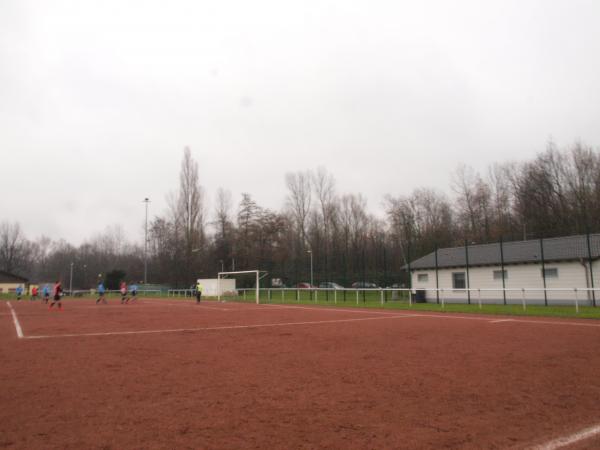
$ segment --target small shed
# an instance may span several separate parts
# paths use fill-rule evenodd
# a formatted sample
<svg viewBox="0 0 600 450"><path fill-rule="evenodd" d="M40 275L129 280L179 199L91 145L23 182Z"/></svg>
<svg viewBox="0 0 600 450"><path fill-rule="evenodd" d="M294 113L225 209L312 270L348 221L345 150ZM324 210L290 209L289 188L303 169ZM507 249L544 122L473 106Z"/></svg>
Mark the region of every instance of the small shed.
<svg viewBox="0 0 600 450"><path fill-rule="evenodd" d="M212 279L199 279L196 281L201 283L203 288L203 295L206 297L216 297L219 295L223 295L227 293L231 293L236 291L236 279L228 279L222 278L220 279L214 278Z"/></svg>
<svg viewBox="0 0 600 450"><path fill-rule="evenodd" d="M0 294L7 293L14 293L17 287L19 286L23 287L24 293L28 292L29 286L29 281L27 278L5 271L0 271Z"/></svg>
<svg viewBox="0 0 600 450"><path fill-rule="evenodd" d="M594 305L600 298L600 291L595 291L600 285L600 234L590 234L541 239L496 243L448 248L441 248L407 264L411 277L411 286L417 296L429 302L439 302L442 295L447 302L478 302L480 297L486 303L520 303L525 295L529 303L548 304L571 304L576 298Z"/></svg>

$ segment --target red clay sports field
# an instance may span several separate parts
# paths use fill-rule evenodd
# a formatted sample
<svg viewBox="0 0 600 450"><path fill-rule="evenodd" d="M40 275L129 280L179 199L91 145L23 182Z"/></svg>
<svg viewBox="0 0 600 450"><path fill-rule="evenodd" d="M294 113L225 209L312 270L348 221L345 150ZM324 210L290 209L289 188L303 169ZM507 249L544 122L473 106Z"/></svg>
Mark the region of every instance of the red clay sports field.
<svg viewBox="0 0 600 450"><path fill-rule="evenodd" d="M205 302L198 306L187 300L143 299L132 305L95 305L92 299L66 300L64 312L50 311L38 302L0 302L0 448L16 449L331 448L600 448L600 323L595 321L445 314L297 306Z"/></svg>

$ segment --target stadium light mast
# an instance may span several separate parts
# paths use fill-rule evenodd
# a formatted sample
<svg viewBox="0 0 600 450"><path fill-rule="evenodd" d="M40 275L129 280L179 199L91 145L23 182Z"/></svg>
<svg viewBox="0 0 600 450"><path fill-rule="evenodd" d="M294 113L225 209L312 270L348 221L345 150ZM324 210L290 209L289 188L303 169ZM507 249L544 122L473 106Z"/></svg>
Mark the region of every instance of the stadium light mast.
<svg viewBox="0 0 600 450"><path fill-rule="evenodd" d="M313 255L312 250L307 250L307 252L310 256L310 281L311 287L314 286L313 271Z"/></svg>
<svg viewBox="0 0 600 450"><path fill-rule="evenodd" d="M145 198L142 203L145 203L145 228L144 251L144 285L148 284L147 283L147 256L148 250L147 252L148 242L148 205L150 201L149 198Z"/></svg>
<svg viewBox="0 0 600 450"><path fill-rule="evenodd" d="M70 264L70 280L69 295L73 296L72 295L72 291L73 275L73 268L74 264L72 261Z"/></svg>

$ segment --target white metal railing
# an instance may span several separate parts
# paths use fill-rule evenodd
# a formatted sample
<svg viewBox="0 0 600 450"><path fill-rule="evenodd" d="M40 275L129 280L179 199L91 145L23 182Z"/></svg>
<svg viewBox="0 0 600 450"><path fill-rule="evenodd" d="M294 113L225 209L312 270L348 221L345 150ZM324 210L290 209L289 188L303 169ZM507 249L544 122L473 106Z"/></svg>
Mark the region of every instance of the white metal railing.
<svg viewBox="0 0 600 450"><path fill-rule="evenodd" d="M97 289L88 289L86 290L73 290L72 292L67 290L64 291L64 295L70 296L97 295ZM145 289L139 290L135 291L140 295L147 294L160 294L162 291L159 289ZM105 290L106 294L116 293L120 293L120 290ZM130 292L130 290L127 291Z"/></svg>
<svg viewBox="0 0 600 450"><path fill-rule="evenodd" d="M167 296L170 297L182 297L180 296L187 297L192 297L196 294L194 289L169 289L167 292Z"/></svg>
<svg viewBox="0 0 600 450"><path fill-rule="evenodd" d="M158 293L159 293L163 292L159 289L158 289L138 290L136 292L139 294ZM104 292L109 293L120 293L120 290L107 290ZM128 292L132 292L129 290L128 288ZM97 290L93 291L96 292L97 292Z"/></svg>
<svg viewBox="0 0 600 450"><path fill-rule="evenodd" d="M484 304L502 304L510 299L512 304L520 303L524 310L533 303L540 304L568 305L573 304L578 313L581 304L595 305L600 304L600 288L466 288L462 289L446 288L425 288L419 289L397 288L278 288L259 288L259 295L263 303L271 300L284 302L290 299L289 291L293 293L293 301L300 302L301 298L308 296L311 301L317 302L325 297L332 298L334 304L338 303L342 297L347 301L348 297L359 306L361 300L370 302L377 301L382 305L387 302L408 301L409 305L420 300L426 302L439 302L443 308L454 299L454 304L458 300L462 303L466 303L469 298L481 308ZM255 299L256 288L240 288L231 293L244 299ZM571 294L560 298L548 298L548 293ZM418 298L418 291L425 291L425 298ZM484 297L486 293L496 293L500 296ZM428 298L427 293L433 293L434 298ZM458 294L461 296L452 298L449 294ZM538 294L534 298L531 294Z"/></svg>

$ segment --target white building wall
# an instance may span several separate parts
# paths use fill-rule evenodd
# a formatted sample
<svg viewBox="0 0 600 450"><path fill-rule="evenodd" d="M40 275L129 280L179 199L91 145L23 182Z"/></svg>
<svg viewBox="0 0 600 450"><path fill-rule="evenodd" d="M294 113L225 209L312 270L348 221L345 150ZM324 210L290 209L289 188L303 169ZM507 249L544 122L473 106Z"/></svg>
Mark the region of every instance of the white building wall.
<svg viewBox="0 0 600 450"><path fill-rule="evenodd" d="M600 288L600 260L595 260L592 265L593 277L593 283L595 288ZM596 296L600 301L600 292L598 292ZM600 305L600 302L597 303Z"/></svg>
<svg viewBox="0 0 600 450"><path fill-rule="evenodd" d="M508 303L521 303L523 294L519 289L539 289L539 291L525 291L525 298L528 303L544 303L543 280L541 270L541 264L523 264L521 265L505 265L504 269L507 273L505 288L517 290L506 292L506 299ZM548 303L569 303L575 300L575 293L573 288L587 288L589 281L589 274L586 280L586 269L589 273L588 265L584 266L578 262L562 262L545 264L546 269L558 268L558 278L546 277L546 288L551 289L569 289L565 291L547 291ZM502 270L500 266L488 266L486 267L470 267L469 272L469 285L470 289L482 289L481 292L470 291L471 302L476 303L481 295L482 302L493 303L503 303L502 284L502 279L494 279L493 272ZM439 288L445 290L438 295L447 302L466 302L468 297L466 290L452 290L452 274L456 272L464 272L466 278L466 268L454 268L438 270ZM412 271L412 284L413 290L432 289L436 288L436 279L435 270ZM594 278L595 286L600 288L600 260L594 264ZM436 291L426 291L427 302L436 301ZM591 294L579 292L578 297L581 301L591 301ZM418 274L427 274L429 280L418 282ZM600 304L600 290L596 296Z"/></svg>
<svg viewBox="0 0 600 450"><path fill-rule="evenodd" d="M234 292L236 289L236 280L228 278L229 279L223 279L217 280L219 279L198 279L202 286L203 290L202 295L208 297L215 297L219 295L218 290L218 286L220 286L220 295L226 292Z"/></svg>
<svg viewBox="0 0 600 450"><path fill-rule="evenodd" d="M24 294L28 293L28 284L24 283L0 283L0 293L13 293L15 292L17 287L20 286L24 289L23 290Z"/></svg>

